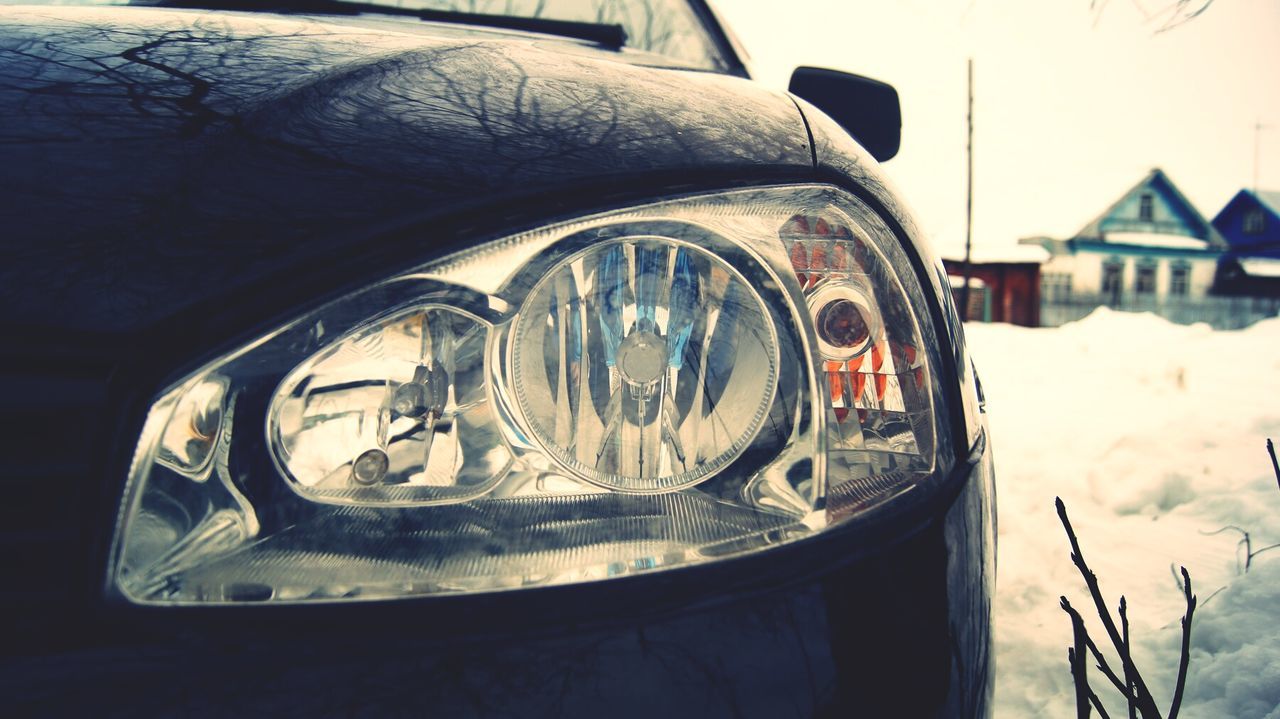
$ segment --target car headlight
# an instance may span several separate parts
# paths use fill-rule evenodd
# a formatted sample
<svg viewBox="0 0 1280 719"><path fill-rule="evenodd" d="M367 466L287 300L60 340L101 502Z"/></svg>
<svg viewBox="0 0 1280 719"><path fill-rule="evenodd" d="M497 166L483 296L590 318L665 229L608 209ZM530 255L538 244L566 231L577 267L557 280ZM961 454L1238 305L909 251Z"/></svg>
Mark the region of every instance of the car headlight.
<svg viewBox="0 0 1280 719"><path fill-rule="evenodd" d="M711 194L597 215L478 245L331 302L178 382L155 400L139 440L116 531L108 585L127 600L144 604L340 601L484 591L579 582L766 551L890 505L932 482L936 463L935 385L920 327L921 293L901 247L875 215L851 195L827 186L790 186Z"/></svg>

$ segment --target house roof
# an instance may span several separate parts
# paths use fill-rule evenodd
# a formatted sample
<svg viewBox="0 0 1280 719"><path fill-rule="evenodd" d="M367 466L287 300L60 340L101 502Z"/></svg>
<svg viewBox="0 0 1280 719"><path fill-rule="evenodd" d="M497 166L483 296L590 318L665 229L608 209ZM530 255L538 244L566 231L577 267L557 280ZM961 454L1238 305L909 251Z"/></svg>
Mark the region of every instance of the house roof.
<svg viewBox="0 0 1280 719"><path fill-rule="evenodd" d="M1280 191L1270 190L1260 190L1242 189L1215 215L1214 222L1217 223L1227 215L1229 210L1233 209L1242 202L1251 204L1255 203L1263 208L1276 217L1280 218Z"/></svg>
<svg viewBox="0 0 1280 719"><path fill-rule="evenodd" d="M1072 239L1086 239L1105 240L1107 233L1103 228L1103 223L1125 202L1149 187L1160 186L1171 196L1173 202L1203 228L1203 237L1195 237L1207 243L1207 248L1224 249L1228 246L1226 241L1216 229L1182 193L1159 167L1153 169L1077 233Z"/></svg>
<svg viewBox="0 0 1280 719"><path fill-rule="evenodd" d="M1246 190L1275 215L1280 218L1280 191L1268 190L1250 191Z"/></svg>

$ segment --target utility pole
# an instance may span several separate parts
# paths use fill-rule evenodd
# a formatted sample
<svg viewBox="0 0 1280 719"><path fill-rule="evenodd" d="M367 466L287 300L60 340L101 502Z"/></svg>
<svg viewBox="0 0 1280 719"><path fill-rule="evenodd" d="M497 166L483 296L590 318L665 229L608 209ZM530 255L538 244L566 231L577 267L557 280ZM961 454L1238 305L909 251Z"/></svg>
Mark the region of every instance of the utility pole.
<svg viewBox="0 0 1280 719"><path fill-rule="evenodd" d="M973 59L968 58L968 100L967 123L967 182L966 227L964 267L964 281L961 296L960 319L967 322L970 296L971 264L972 216L973 198Z"/></svg>

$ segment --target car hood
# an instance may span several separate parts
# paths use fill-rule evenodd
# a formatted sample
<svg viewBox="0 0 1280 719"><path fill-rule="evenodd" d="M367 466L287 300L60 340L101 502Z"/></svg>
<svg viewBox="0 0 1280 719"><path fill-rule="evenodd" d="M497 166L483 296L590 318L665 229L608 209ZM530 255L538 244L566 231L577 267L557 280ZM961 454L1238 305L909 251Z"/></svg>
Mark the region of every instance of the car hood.
<svg viewBox="0 0 1280 719"><path fill-rule="evenodd" d="M47 333L85 332L114 337L145 330L209 303L270 281L288 282L289 272L323 256L340 265L354 250L376 252L380 228L408 217L444 216L470 206L501 206L507 199L593 188L609 182L643 184L646 177L813 169L813 157L803 119L791 99L732 76L638 65L654 57L605 51L585 43L510 33L470 33L422 24L371 29L298 18L137 8L6 8L0 14L0 204L5 262L0 269L0 325Z"/></svg>

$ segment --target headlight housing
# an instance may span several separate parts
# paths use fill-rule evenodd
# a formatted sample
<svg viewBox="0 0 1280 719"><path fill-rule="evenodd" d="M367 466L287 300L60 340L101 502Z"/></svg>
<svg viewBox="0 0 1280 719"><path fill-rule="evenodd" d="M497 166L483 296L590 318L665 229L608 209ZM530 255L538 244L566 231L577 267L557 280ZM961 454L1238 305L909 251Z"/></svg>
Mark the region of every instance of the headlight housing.
<svg viewBox="0 0 1280 719"><path fill-rule="evenodd" d="M938 390L929 359L937 354L921 333L922 296L902 248L876 215L847 193L825 186L788 186L704 195L587 217L479 245L343 297L204 367L159 395L145 422L122 503L109 574L110 590L140 604L344 601L496 590L587 581L765 551L906 499L935 481Z"/></svg>

